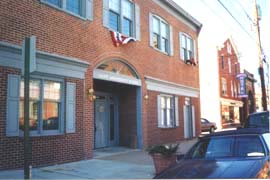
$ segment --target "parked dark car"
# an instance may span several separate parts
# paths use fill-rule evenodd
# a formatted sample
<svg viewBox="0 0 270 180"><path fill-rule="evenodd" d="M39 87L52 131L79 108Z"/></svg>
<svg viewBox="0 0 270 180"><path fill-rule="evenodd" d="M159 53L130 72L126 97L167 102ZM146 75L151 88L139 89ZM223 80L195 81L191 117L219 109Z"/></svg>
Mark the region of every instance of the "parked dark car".
<svg viewBox="0 0 270 180"><path fill-rule="evenodd" d="M257 112L249 115L245 124L244 125L245 128L256 128L256 127L269 129L270 124L269 123L269 111L265 111L261 112Z"/></svg>
<svg viewBox="0 0 270 180"><path fill-rule="evenodd" d="M270 178L269 164L270 138L270 134L266 129L260 128L243 128L243 129L213 133L200 138L199 140L184 157L155 177L157 179L170 179L193 178Z"/></svg>
<svg viewBox="0 0 270 180"><path fill-rule="evenodd" d="M202 132L208 132L213 133L217 128L216 124L217 123L211 122L208 120L204 118L201 118L201 128Z"/></svg>

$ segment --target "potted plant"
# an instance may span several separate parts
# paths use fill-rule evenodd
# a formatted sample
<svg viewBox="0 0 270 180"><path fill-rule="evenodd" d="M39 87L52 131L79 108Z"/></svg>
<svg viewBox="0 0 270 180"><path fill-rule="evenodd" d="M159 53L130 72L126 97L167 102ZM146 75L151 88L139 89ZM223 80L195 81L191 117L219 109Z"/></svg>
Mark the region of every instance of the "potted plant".
<svg viewBox="0 0 270 180"><path fill-rule="evenodd" d="M152 156L155 168L156 174L158 174L165 169L171 165L175 162L176 162L176 154L179 144L162 144L160 145L155 145L148 148L147 149L148 153Z"/></svg>

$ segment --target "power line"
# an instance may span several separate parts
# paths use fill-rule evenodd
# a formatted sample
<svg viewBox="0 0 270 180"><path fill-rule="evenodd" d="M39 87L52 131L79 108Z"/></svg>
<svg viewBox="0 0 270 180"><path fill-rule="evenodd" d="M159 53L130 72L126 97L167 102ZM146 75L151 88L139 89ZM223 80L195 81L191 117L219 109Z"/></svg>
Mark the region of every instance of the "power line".
<svg viewBox="0 0 270 180"><path fill-rule="evenodd" d="M221 1L222 0L217 0L221 5L230 15L238 24L241 28L242 29L254 40L254 39L250 34L242 25L233 15L228 9Z"/></svg>

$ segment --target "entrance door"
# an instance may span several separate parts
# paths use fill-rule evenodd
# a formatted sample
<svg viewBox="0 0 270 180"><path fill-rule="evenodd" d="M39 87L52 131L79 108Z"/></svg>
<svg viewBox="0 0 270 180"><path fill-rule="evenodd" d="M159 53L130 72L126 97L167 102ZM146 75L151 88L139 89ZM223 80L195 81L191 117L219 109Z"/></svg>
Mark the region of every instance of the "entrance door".
<svg viewBox="0 0 270 180"><path fill-rule="evenodd" d="M100 148L108 146L108 118L107 114L106 101L104 96L103 98L95 99L95 148Z"/></svg>
<svg viewBox="0 0 270 180"><path fill-rule="evenodd" d="M117 110L118 112L116 97L110 94L103 93L99 93L103 95L97 95L97 99L95 101L95 148L101 148L116 145L118 142L118 130L117 126L118 120L118 115Z"/></svg>

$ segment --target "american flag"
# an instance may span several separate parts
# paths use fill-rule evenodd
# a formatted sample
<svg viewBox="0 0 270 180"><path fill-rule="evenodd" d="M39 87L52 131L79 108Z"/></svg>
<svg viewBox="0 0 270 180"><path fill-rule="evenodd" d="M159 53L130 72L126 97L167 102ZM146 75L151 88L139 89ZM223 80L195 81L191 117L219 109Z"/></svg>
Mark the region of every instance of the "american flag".
<svg viewBox="0 0 270 180"><path fill-rule="evenodd" d="M118 32L110 31L113 43L115 47L118 47L120 45L126 44L133 41L136 41L136 39L132 37L129 37L125 36Z"/></svg>

